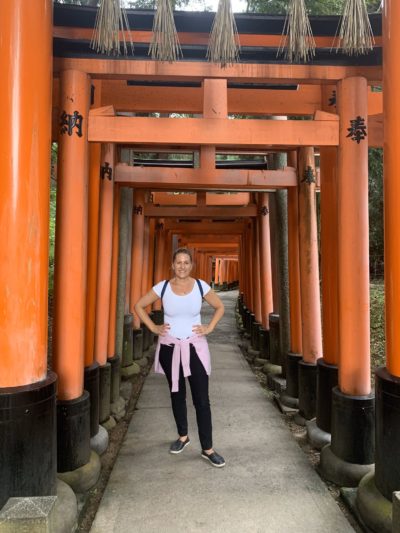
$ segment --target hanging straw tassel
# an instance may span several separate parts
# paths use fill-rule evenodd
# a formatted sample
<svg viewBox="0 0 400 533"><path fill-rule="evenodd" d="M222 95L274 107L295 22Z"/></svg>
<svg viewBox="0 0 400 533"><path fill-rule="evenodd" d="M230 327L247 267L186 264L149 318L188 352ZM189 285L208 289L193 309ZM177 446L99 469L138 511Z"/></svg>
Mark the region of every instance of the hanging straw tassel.
<svg viewBox="0 0 400 533"><path fill-rule="evenodd" d="M214 63L220 63L221 67L223 68L239 60L239 56L240 48L238 32L234 16L232 11L231 0L219 0L218 8L213 23L207 53L207 59Z"/></svg>
<svg viewBox="0 0 400 533"><path fill-rule="evenodd" d="M149 55L155 60L172 62L177 60L179 56L182 56L182 52L179 41L174 19L173 12L170 0L157 0L156 12L154 17L153 26L153 35L149 50Z"/></svg>
<svg viewBox="0 0 400 533"><path fill-rule="evenodd" d="M282 34L281 44L278 51L278 55L284 53L286 59L291 62L308 61L315 55L315 50L316 46L311 27L304 0L289 0L286 17Z"/></svg>
<svg viewBox="0 0 400 533"><path fill-rule="evenodd" d="M134 49L128 20L125 9L121 9L120 0L101 0L96 16L95 27L90 45L90 47L100 53L111 55L119 55L121 52L119 38L119 31L121 28L122 33L123 51L126 56L128 53L128 48L125 36L125 31L128 35L132 54Z"/></svg>
<svg viewBox="0 0 400 533"><path fill-rule="evenodd" d="M366 5L365 0L347 0L344 9L339 25L339 30L338 35L341 40L336 51L340 50L347 55L357 55L364 54L373 49L374 39Z"/></svg>

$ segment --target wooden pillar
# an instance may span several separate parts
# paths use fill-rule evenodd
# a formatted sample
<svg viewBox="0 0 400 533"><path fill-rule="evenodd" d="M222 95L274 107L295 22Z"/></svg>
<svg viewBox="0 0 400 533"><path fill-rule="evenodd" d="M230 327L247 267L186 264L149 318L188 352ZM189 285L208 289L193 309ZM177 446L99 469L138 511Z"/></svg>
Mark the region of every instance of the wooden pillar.
<svg viewBox="0 0 400 533"><path fill-rule="evenodd" d="M0 0L0 66L2 75L0 106L2 121L0 133L0 160L2 172L0 187L0 435L1 478L0 491L0 509L10 497L56 495L56 433L54 412L56 384L56 374L47 371L48 250L50 171L52 64L52 2L48 0L32 2Z"/></svg>
<svg viewBox="0 0 400 533"><path fill-rule="evenodd" d="M253 224L252 232L253 242L253 253L252 257L253 275L254 282L253 287L254 293L254 312L256 321L261 324L262 317L261 304L261 295L260 272L260 261L259 238L259 231L257 219L254 219Z"/></svg>
<svg viewBox="0 0 400 533"><path fill-rule="evenodd" d="M326 364L337 365L339 356L338 278L338 217L337 194L337 147L321 147L320 152L321 192L321 256L322 302L323 348L323 357ZM323 110L332 112L336 110L329 105L335 86L322 87L322 94Z"/></svg>
<svg viewBox="0 0 400 533"><path fill-rule="evenodd" d="M338 293L338 227L337 155L337 147L320 147L320 213L321 235L321 283L323 357L318 361L317 376L318 385L317 396L317 408L316 425L326 433L325 443L330 441L332 405L332 389L338 385L339 340ZM336 113L336 86L321 86L322 109L327 112Z"/></svg>
<svg viewBox="0 0 400 533"><path fill-rule="evenodd" d="M134 312L134 306L141 296L143 265L143 250L144 228L144 206L145 200L144 195L144 191L140 189L136 189L134 192L133 211L132 218L132 244L131 267L130 307L130 310L134 317L134 329L140 328L140 320Z"/></svg>
<svg viewBox="0 0 400 533"><path fill-rule="evenodd" d="M368 194L367 81L360 77L342 79L338 84L337 105L340 121L338 159L338 268L339 366L339 387L333 388L332 397L331 445L322 448L320 465L325 477L339 485L356 486L365 474L372 470L375 456L374 449L374 396L371 392L370 376L369 263Z"/></svg>
<svg viewBox="0 0 400 533"><path fill-rule="evenodd" d="M384 58L383 81L384 85L383 102L384 132L384 203L385 297L386 365L376 370L375 383L376 404L375 459L375 485L383 496L391 502L393 494L393 510L392 531L398 530L399 522L395 520L399 515L398 494L393 493L399 490L400 468L398 453L400 441L400 335L398 331L400 315L400 276L399 209L398 200L400 193L398 170L400 143L400 105L399 101L400 71L399 59L400 41L399 23L400 19L400 3L393 0L385 0L383 8L383 50ZM377 499L375 516L380 516L380 501ZM372 527L369 521L362 517L368 526Z"/></svg>
<svg viewBox="0 0 400 533"><path fill-rule="evenodd" d="M305 362L315 364L318 358L322 356L321 318L320 303L317 228L315 194L315 175L314 152L312 148L300 148L299 153L299 197L300 261L301 291L301 305L303 326L302 331L303 358Z"/></svg>
<svg viewBox="0 0 400 533"><path fill-rule="evenodd" d="M90 461L90 442L91 426L89 393L84 390L84 367L87 267L88 193L88 149L87 132L90 92L90 86L87 74L76 70L61 71L60 80L60 115L59 154L57 188L57 203L54 294L55 298L53 332L53 366L59 378L58 389L57 422L57 448L58 472L74 471Z"/></svg>
<svg viewBox="0 0 400 533"><path fill-rule="evenodd" d="M116 354L116 319L117 297L118 271L119 243L119 224L120 202L120 197L121 191L119 186L115 184L114 193L113 220L112 247L111 281L110 294L109 330L108 337L108 342L107 355L108 359L113 358Z"/></svg>
<svg viewBox="0 0 400 533"><path fill-rule="evenodd" d="M1 247L0 270L0 301L1 307L0 330L0 387L11 387L27 385L45 379L47 372L47 299L50 166L52 64L51 53L51 2L43 1L37 2L38 14L32 6L25 6L23 1L1 2L0 39L2 82L0 105L3 124L0 133L1 145L0 158L3 177L0 184L1 214L0 237ZM30 39L35 40L35 31L39 32L37 48L33 49Z"/></svg>
<svg viewBox="0 0 400 533"><path fill-rule="evenodd" d="M143 251L143 264L141 286L141 295L145 294L147 292L149 269L149 260L150 232L149 219L145 216L144 225Z"/></svg>
<svg viewBox="0 0 400 533"><path fill-rule="evenodd" d="M86 305L87 246L88 201L87 197L88 185L88 153L87 130L89 103L89 81L86 73L74 70L62 71L60 78L60 101L61 119L67 121L66 125L61 127L59 142L57 205L55 263L55 295L53 345L53 366L59 378L58 395L61 400L70 400L80 397L83 391L84 341ZM75 112L75 127L73 120Z"/></svg>
<svg viewBox="0 0 400 533"><path fill-rule="evenodd" d="M147 280L148 284L146 290L147 293L154 285L154 269L155 247L155 219L151 218L149 221L149 250L148 269L148 273Z"/></svg>
<svg viewBox="0 0 400 533"><path fill-rule="evenodd" d="M113 213L114 199L114 184L112 174L114 170L114 145L107 144L102 146L102 163L100 193L99 239L98 258L98 277L96 307L95 350L95 358L101 367L106 364L107 360L108 336L110 305L110 296L112 264Z"/></svg>
<svg viewBox="0 0 400 533"><path fill-rule="evenodd" d="M363 128L367 128L367 84L365 79L356 77L343 80L338 84L338 109L340 117L340 138L338 164L338 203L339 287L339 328L340 336L339 369L339 384L341 392L348 395L367 395L371 392L370 377L370 337L369 292L368 175L368 140L364 137Z"/></svg>
<svg viewBox="0 0 400 533"><path fill-rule="evenodd" d="M85 390L92 388L88 384L88 377L94 372L98 372L98 366L94 359L94 346L95 324L97 281L98 239L99 223L100 181L101 147L101 143L89 143L89 175L88 198L88 235L87 258L87 283L86 306L85 331ZM95 81L92 85L94 89L94 102L92 102L92 107L97 107L101 106L101 81Z"/></svg>
<svg viewBox="0 0 400 533"><path fill-rule="evenodd" d="M269 197L268 193L259 193L259 218L258 216L260 230L259 234L260 266L260 283L261 305L261 322L263 327L267 330L269 329L269 314L273 312L271 260L270 228L269 223Z"/></svg>
<svg viewBox="0 0 400 533"><path fill-rule="evenodd" d="M101 147L100 143L91 143L89 147L89 176L88 199L88 239L87 272L86 318L85 339L85 367L90 367L94 361L95 312L96 308L97 278L98 238L99 207L100 195L100 167Z"/></svg>
<svg viewBox="0 0 400 533"><path fill-rule="evenodd" d="M322 354L319 271L318 262L318 249L316 213L314 148L300 148L299 153L298 169L299 179L299 222L301 299L303 360L299 362L298 371L299 395L299 413L307 420L314 418L316 414L317 369L316 363Z"/></svg>
<svg viewBox="0 0 400 533"><path fill-rule="evenodd" d="M385 238L384 242L385 256L385 303L386 325L386 364L388 372L393 376L400 377L400 334L398 326L400 322L400 262L399 223L400 213L397 199L400 197L400 187L398 179L400 132L399 124L400 110L399 100L400 72L398 60L399 49L399 33L398 28L399 4L392 0L387 0L384 7L384 29L385 43L384 58L385 62L384 79L384 151L384 218Z"/></svg>
<svg viewBox="0 0 400 533"><path fill-rule="evenodd" d="M166 235L164 227L164 223L162 219L158 219L156 223L156 235L155 258L155 268L154 283L157 283L163 280L163 271L164 257L166 242ZM154 310L161 310L161 303L158 299L153 305Z"/></svg>
<svg viewBox="0 0 400 533"><path fill-rule="evenodd" d="M297 354L302 354L302 330L301 307L300 270L299 233L299 217L298 194L298 187L288 187L288 241L289 289L290 311L290 330L291 352ZM289 166L296 168L297 164L296 152L289 152L288 159Z"/></svg>

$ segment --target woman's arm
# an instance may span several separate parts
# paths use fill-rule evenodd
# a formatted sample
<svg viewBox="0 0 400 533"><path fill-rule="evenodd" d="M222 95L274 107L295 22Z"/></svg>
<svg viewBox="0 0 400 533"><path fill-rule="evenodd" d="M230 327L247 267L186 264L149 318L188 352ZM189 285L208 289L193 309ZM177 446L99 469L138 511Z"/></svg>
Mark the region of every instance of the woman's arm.
<svg viewBox="0 0 400 533"><path fill-rule="evenodd" d="M157 325L153 322L145 309L148 306L152 304L159 299L159 297L152 288L147 294L140 298L133 308L140 319L154 334L162 336L166 334L170 327L168 324Z"/></svg>
<svg viewBox="0 0 400 533"><path fill-rule="evenodd" d="M197 325L193 326L193 332L200 335L206 335L212 332L224 314L224 306L221 300L213 290L210 290L204 297L205 301L215 309L213 317L208 325Z"/></svg>

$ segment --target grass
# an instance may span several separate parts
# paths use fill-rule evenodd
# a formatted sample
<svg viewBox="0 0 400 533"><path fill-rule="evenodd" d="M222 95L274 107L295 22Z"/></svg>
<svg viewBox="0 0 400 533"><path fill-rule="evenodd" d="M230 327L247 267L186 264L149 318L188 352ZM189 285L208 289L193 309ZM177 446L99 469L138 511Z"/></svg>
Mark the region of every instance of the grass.
<svg viewBox="0 0 400 533"><path fill-rule="evenodd" d="M370 283L370 310L371 324L370 328L371 332L371 369L372 379L374 379L374 371L377 367L385 365L385 330L384 326L385 322L384 315L384 286L383 281L375 281Z"/></svg>

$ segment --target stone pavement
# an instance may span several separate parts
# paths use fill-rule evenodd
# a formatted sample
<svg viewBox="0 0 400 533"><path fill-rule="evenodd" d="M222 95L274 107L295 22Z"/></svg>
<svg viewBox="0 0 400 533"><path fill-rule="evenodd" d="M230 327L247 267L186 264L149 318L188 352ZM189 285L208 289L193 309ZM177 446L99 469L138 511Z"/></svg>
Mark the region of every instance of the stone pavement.
<svg viewBox="0 0 400 533"><path fill-rule="evenodd" d="M175 533L179 531L217 533L347 533L354 531L293 437L275 406L267 398L237 346L238 341L234 318L235 292L220 293L226 306L226 313L217 331L209 336L213 367L210 390L214 431L214 448L226 458L226 468L216 469L201 458L194 413L188 388L188 404L191 444L179 455L168 454L170 442L177 438L170 405L169 393L164 376L149 374L91 530L92 533ZM204 317L211 312L205 309Z"/></svg>

